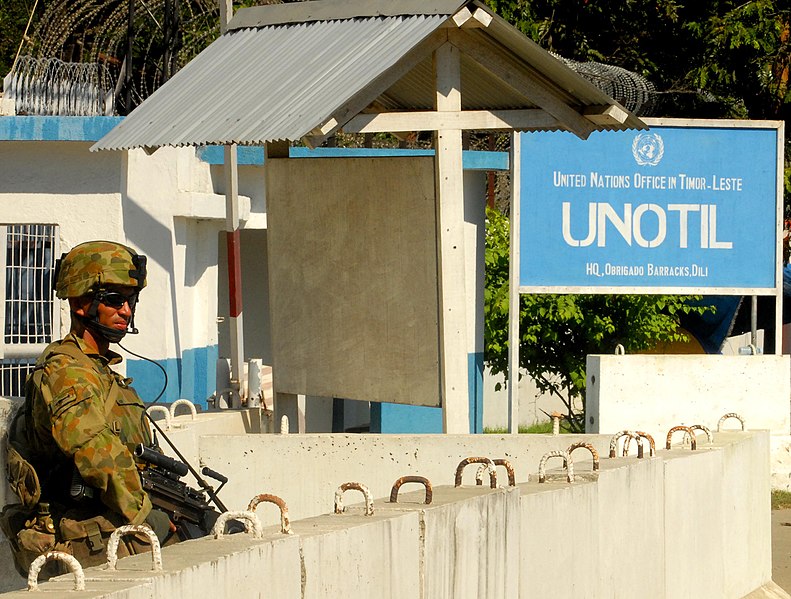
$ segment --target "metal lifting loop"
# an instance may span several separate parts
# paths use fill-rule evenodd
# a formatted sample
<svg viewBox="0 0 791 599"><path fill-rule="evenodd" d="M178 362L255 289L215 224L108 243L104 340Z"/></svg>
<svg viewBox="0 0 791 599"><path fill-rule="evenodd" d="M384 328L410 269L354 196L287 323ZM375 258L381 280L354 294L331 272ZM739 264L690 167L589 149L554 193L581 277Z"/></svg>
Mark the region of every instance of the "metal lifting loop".
<svg viewBox="0 0 791 599"><path fill-rule="evenodd" d="M197 411L194 403L187 399L178 399L172 403L170 407L170 414L173 419L176 415L176 410L178 406L185 405L189 407L192 417L193 421L197 419Z"/></svg>
<svg viewBox="0 0 791 599"><path fill-rule="evenodd" d="M611 438L609 450L609 458L615 458L617 454L617 445L620 438L625 436L629 439L633 439L637 441L638 445L638 459L642 459L644 455L643 444L642 440L635 431L624 430L617 433ZM628 451L628 445L626 440L624 443L624 451L623 455L626 456Z"/></svg>
<svg viewBox="0 0 791 599"><path fill-rule="evenodd" d="M458 464L455 475L455 487L460 487L462 483L462 476L464 468L469 464L478 463L487 464L489 469L490 483L490 488L494 489L497 487L496 476L496 471L494 462L490 458L484 457L470 457L464 459Z"/></svg>
<svg viewBox="0 0 791 599"><path fill-rule="evenodd" d="M505 459L493 459L492 462L497 466L503 466L506 470L508 478L508 486L516 486L515 477L515 472L509 461ZM485 463L478 468L475 475L476 485L482 486L483 482L483 475L488 469Z"/></svg>
<svg viewBox="0 0 791 599"><path fill-rule="evenodd" d="M597 451L592 444L583 442L578 442L571 445L567 450L568 455L571 456L572 452L577 449L584 448L589 450L592 456L593 460L593 471L599 471L599 455Z"/></svg>
<svg viewBox="0 0 791 599"><path fill-rule="evenodd" d="M433 492L431 483L427 478L420 476L408 475L400 478L396 480L391 490L389 501L391 503L397 503L398 493L401 486L406 483L419 483L424 485L426 494L424 503L428 505L433 501Z"/></svg>
<svg viewBox="0 0 791 599"><path fill-rule="evenodd" d="M27 591L36 591L38 588L38 577L41 570L47 561L56 560L64 562L74 576L74 591L85 591L85 578L83 569L78 560L73 556L67 553L58 551L51 551L40 555L31 563L28 574L27 587Z"/></svg>
<svg viewBox="0 0 791 599"><path fill-rule="evenodd" d="M159 412L164 414L165 426L165 430L171 430L171 412L166 406L162 405L153 405L146 408L146 412L150 414L154 412Z"/></svg>
<svg viewBox="0 0 791 599"><path fill-rule="evenodd" d="M289 512L284 500L277 496L270 494L259 494L250 501L247 509L249 512L254 513L258 505L263 502L272 503L276 505L280 510L281 522L281 534L292 534L290 527Z"/></svg>
<svg viewBox="0 0 791 599"><path fill-rule="evenodd" d="M564 461L564 465L567 469L567 482L572 483L574 482L573 464L569 455L568 452L555 450L547 453L541 458L539 465L539 483L543 483L546 482L545 468L547 460L552 457L561 457Z"/></svg>
<svg viewBox="0 0 791 599"><path fill-rule="evenodd" d="M674 432L680 431L684 431L688 434L691 439L691 450L696 450L696 442L695 435L691 428L686 426L681 425L671 428L667 434L666 443L666 449L669 450L671 449L671 438Z"/></svg>
<svg viewBox="0 0 791 599"><path fill-rule="evenodd" d="M739 420L741 424L741 430L744 431L745 429L745 422L743 418L739 415L735 413L727 413L722 416L718 422L717 428L717 432L720 432L721 426L725 420L732 418Z"/></svg>
<svg viewBox="0 0 791 599"><path fill-rule="evenodd" d="M700 430L706 434L707 440L709 444L713 443L713 436L709 428L705 426L700 424L696 424L689 427L691 431ZM688 433L685 433L684 437L682 442L686 442L689 437Z"/></svg>
<svg viewBox="0 0 791 599"><path fill-rule="evenodd" d="M111 535L107 547L107 570L116 570L118 558L117 553L121 537L132 534L142 534L146 536L151 544L152 556L152 571L162 571L162 560L160 544L158 538L152 529L147 525L140 524L136 525L126 525L116 528Z"/></svg>
<svg viewBox="0 0 791 599"><path fill-rule="evenodd" d="M649 457L656 456L656 447L654 438L649 434L645 432L641 431L634 431L634 434L641 438L648 440L649 444ZM623 453L624 456L628 455L629 446L631 441L632 437L628 436L624 442ZM640 454L640 447L638 447L638 457L642 457Z"/></svg>
<svg viewBox="0 0 791 599"><path fill-rule="evenodd" d="M352 489L357 490L363 493L365 501L365 516L372 516L374 511L372 495L369 489L363 484L355 482L348 482L343 484L335 491L334 514L343 514L345 511L342 501L342 496L345 491Z"/></svg>
<svg viewBox="0 0 791 599"><path fill-rule="evenodd" d="M495 466L501 466L505 468L507 474L509 486L516 486L515 477L515 472L513 467L507 459L501 458L499 459L494 459L492 460Z"/></svg>
<svg viewBox="0 0 791 599"><path fill-rule="evenodd" d="M259 539L263 537L263 527L259 519L255 513L249 510L245 511L223 512L217 519L213 528L212 533L215 539L219 539L223 537L225 532L225 526L229 520L233 519L241 521L245 527L245 532L249 534L254 538Z"/></svg>

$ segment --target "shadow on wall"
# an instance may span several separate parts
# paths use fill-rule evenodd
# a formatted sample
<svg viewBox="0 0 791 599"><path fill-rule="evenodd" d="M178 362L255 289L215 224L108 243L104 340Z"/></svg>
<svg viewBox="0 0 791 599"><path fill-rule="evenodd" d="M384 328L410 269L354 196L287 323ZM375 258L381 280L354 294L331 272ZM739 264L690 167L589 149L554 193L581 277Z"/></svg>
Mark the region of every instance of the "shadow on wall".
<svg viewBox="0 0 791 599"><path fill-rule="evenodd" d="M3 166L3 174L0 180L0 192L4 193L69 195L92 194L116 194L120 191L121 152L101 152L89 154L90 142L58 142L34 143L21 141L0 143L0 162ZM86 186L86 181L90 181L90 187Z"/></svg>

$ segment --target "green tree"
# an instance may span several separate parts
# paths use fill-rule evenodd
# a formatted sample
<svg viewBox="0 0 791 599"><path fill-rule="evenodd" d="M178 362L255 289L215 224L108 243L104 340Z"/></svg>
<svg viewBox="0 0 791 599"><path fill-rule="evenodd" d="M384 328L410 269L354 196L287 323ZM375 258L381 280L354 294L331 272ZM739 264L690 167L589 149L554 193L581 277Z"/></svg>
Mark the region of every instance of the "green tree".
<svg viewBox="0 0 791 599"><path fill-rule="evenodd" d="M659 344L689 340L680 329L680 316L686 313L705 312L707 308L690 306L686 301L690 296L634 295L566 295L544 294L520 296L520 327L519 364L535 380L540 391L550 393L560 398L567 407L572 430L584 431L584 414L576 407L584 401L586 356L590 354L613 353L618 344L628 353L651 350ZM495 374L508 372L509 252L509 219L498 211L490 209L487 213L487 223L485 243L484 344L485 362Z"/></svg>
<svg viewBox="0 0 791 599"><path fill-rule="evenodd" d="M43 3L32 0L4 0L0 5L0 80L10 72L15 57L23 37L32 12L33 16L28 36L32 33L37 17L42 13L44 8Z"/></svg>

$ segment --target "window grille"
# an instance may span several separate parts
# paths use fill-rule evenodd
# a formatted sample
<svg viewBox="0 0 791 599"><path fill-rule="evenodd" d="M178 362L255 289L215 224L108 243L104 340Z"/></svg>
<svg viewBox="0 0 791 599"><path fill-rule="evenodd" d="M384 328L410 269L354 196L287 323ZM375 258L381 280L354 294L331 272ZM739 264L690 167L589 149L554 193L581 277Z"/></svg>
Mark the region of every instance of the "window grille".
<svg viewBox="0 0 791 599"><path fill-rule="evenodd" d="M0 348L0 396L6 397L21 396L24 392L24 382L38 355L53 338L53 333L59 329L59 311L51 286L54 263L58 253L58 225L28 224L0 225L0 272L4 273L5 285L0 286L0 296L3 306L0 312L0 328L3 332L3 342Z"/></svg>

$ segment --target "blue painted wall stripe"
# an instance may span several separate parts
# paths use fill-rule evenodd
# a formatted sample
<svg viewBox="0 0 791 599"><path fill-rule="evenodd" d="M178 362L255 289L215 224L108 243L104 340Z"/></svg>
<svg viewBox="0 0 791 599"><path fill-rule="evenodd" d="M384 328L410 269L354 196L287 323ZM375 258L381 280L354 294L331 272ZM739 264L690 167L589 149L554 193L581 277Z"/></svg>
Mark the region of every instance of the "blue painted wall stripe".
<svg viewBox="0 0 791 599"><path fill-rule="evenodd" d="M219 353L217 345L209 347L185 350L181 359L173 358L154 360L167 374L167 385L158 403L171 403L177 399L183 398L188 399L203 409L207 408L207 398L214 392L216 384L216 364ZM160 368L156 365L144 360L130 359L127 363L127 376L134 378L133 386L145 403L155 401L165 385L165 376Z"/></svg>
<svg viewBox="0 0 791 599"><path fill-rule="evenodd" d="M371 403L371 433L400 434L438 434L443 432L441 408L387 403ZM470 433L483 433L483 353L468 354L468 366L470 405Z"/></svg>
<svg viewBox="0 0 791 599"><path fill-rule="evenodd" d="M1 116L0 121L0 141L75 141L94 142L99 140L122 121L124 117L108 116ZM433 156L433 150L370 148L319 148L291 147L289 156L297 158L324 157L362 157ZM509 170L509 156L508 152L482 151L468 151L463 152L463 168L467 170ZM254 146L239 146L238 151L238 165L262 165L264 161L264 151L262 147ZM197 156L206 163L219 165L223 163L223 146L201 146L197 148Z"/></svg>
<svg viewBox="0 0 791 599"><path fill-rule="evenodd" d="M97 141L123 120L123 117L114 117L96 116L92 117L70 116L1 116L0 121L0 141Z"/></svg>
<svg viewBox="0 0 791 599"><path fill-rule="evenodd" d="M291 147L289 154L291 158L348 157L391 157L414 156L434 156L434 150L393 149L379 148L317 148L312 150L304 147ZM463 151L463 168L467 170L509 170L509 154L505 152L473 151ZM262 147L240 146L237 153L238 165L262 165L264 161L264 151ZM224 157L222 146L206 146L198 148L197 154L200 159L210 164L223 164Z"/></svg>

